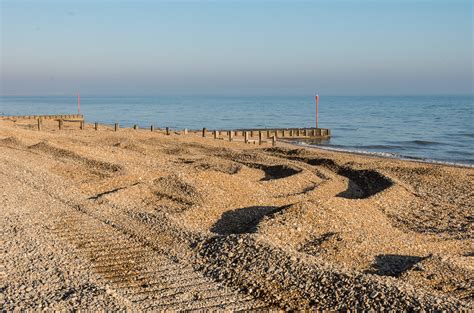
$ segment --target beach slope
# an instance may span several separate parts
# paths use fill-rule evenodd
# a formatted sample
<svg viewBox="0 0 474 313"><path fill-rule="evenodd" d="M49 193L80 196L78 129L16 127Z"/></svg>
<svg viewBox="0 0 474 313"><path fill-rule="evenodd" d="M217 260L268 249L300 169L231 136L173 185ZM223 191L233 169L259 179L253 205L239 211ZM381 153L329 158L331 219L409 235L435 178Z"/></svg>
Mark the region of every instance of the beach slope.
<svg viewBox="0 0 474 313"><path fill-rule="evenodd" d="M1 285L3 309L168 309L172 310L213 309L245 310L256 309L348 309L473 309L473 257L474 169L299 148L281 143L276 147L202 138L200 134L126 129L117 131L103 126L96 132L90 124L84 130L67 126L61 131L46 123L41 131L22 121L0 121L0 174L2 254Z"/></svg>

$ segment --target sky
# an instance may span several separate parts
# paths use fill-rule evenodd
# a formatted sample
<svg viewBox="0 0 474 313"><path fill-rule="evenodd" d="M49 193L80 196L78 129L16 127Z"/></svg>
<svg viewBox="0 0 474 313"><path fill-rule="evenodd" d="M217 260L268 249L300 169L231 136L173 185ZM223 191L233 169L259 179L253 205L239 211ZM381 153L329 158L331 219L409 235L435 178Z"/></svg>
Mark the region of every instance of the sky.
<svg viewBox="0 0 474 313"><path fill-rule="evenodd" d="M68 95L78 93L90 95L311 95L316 93L330 95L390 95L473 94L473 0L403 0L227 1L157 1L85 0L79 1L1 0L1 95Z"/></svg>

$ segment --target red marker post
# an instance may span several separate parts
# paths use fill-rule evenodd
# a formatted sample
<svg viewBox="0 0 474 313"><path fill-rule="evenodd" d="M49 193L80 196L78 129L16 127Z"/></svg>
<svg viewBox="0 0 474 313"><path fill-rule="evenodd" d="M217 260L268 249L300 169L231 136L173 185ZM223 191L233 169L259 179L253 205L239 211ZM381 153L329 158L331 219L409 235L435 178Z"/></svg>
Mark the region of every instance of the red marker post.
<svg viewBox="0 0 474 313"><path fill-rule="evenodd" d="M78 114L80 114L80 95L78 92L77 96L77 100Z"/></svg>
<svg viewBox="0 0 474 313"><path fill-rule="evenodd" d="M316 101L316 128L318 128L318 107L319 99L319 95L316 95L315 99Z"/></svg>

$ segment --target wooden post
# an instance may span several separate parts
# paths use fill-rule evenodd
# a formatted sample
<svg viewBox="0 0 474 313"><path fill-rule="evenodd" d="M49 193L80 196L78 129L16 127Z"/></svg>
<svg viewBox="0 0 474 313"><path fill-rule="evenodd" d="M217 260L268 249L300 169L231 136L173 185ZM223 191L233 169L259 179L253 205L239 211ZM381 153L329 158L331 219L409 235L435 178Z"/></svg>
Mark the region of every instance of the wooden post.
<svg viewBox="0 0 474 313"><path fill-rule="evenodd" d="M202 133L202 137L206 137L206 133L207 129L205 128L203 128Z"/></svg>
<svg viewBox="0 0 474 313"><path fill-rule="evenodd" d="M85 125L84 121L81 121L80 124L80 129L83 130L84 130L84 123Z"/></svg>
<svg viewBox="0 0 474 313"><path fill-rule="evenodd" d="M269 138L270 138L270 130L267 130L266 133L266 137Z"/></svg>
<svg viewBox="0 0 474 313"><path fill-rule="evenodd" d="M217 131L215 130L214 129L213 134L214 139L217 139L218 135L217 136Z"/></svg>
<svg viewBox="0 0 474 313"><path fill-rule="evenodd" d="M273 136L272 139L272 146L276 146L277 137L275 136Z"/></svg>
<svg viewBox="0 0 474 313"><path fill-rule="evenodd" d="M262 131L259 131L259 145L262 145Z"/></svg>
<svg viewBox="0 0 474 313"><path fill-rule="evenodd" d="M40 117L39 119L38 117L37 124L38 131L41 131L42 126L42 122Z"/></svg>
<svg viewBox="0 0 474 313"><path fill-rule="evenodd" d="M152 124L150 127L150 131L153 132L154 131L154 127Z"/></svg>
<svg viewBox="0 0 474 313"><path fill-rule="evenodd" d="M232 142L233 140L233 133L234 132L230 131L228 133L228 138L229 142Z"/></svg>
<svg viewBox="0 0 474 313"><path fill-rule="evenodd" d="M247 143L248 143L249 139L249 134L246 130L244 133L244 142Z"/></svg>
<svg viewBox="0 0 474 313"><path fill-rule="evenodd" d="M114 126L114 131L118 131L119 127L119 123L115 123Z"/></svg>
<svg viewBox="0 0 474 313"><path fill-rule="evenodd" d="M98 129L98 122L95 122L95 123L94 127L97 132Z"/></svg>
<svg viewBox="0 0 474 313"><path fill-rule="evenodd" d="M186 127L184 130L184 135L187 135L188 134L188 130Z"/></svg>
<svg viewBox="0 0 474 313"><path fill-rule="evenodd" d="M166 127L166 135L170 135L169 127Z"/></svg>
<svg viewBox="0 0 474 313"><path fill-rule="evenodd" d="M137 130L137 124L134 124L133 129L136 130Z"/></svg>
<svg viewBox="0 0 474 313"><path fill-rule="evenodd" d="M329 129L327 129L327 136L331 136L331 130Z"/></svg>
<svg viewBox="0 0 474 313"><path fill-rule="evenodd" d="M283 130L283 136L281 137L286 137L286 130Z"/></svg>
<svg viewBox="0 0 474 313"><path fill-rule="evenodd" d="M254 137L254 132L255 131L251 130L250 135L251 139L252 138Z"/></svg>
<svg viewBox="0 0 474 313"><path fill-rule="evenodd" d="M63 129L63 120L61 119L59 119L58 123L59 121L58 125L60 131L61 130Z"/></svg>
<svg viewBox="0 0 474 313"><path fill-rule="evenodd" d="M296 136L300 137L300 130L299 127L296 131Z"/></svg>
<svg viewBox="0 0 474 313"><path fill-rule="evenodd" d="M316 101L316 128L318 128L318 107L319 99L319 95L316 95L315 99Z"/></svg>
<svg viewBox="0 0 474 313"><path fill-rule="evenodd" d="M306 136L307 136L307 131L306 127L303 131L303 135Z"/></svg>

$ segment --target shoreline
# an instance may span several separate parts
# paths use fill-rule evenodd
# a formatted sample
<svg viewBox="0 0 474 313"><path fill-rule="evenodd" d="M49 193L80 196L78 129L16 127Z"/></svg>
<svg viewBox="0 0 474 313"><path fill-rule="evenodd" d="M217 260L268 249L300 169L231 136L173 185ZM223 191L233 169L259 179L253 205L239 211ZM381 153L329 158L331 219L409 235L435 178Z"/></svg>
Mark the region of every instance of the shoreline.
<svg viewBox="0 0 474 313"><path fill-rule="evenodd" d="M288 140L279 140L282 142L299 147L311 149L317 149L339 153L346 153L350 154L367 156L372 157L376 157L397 160L412 162L427 164L434 164L464 168L474 168L474 164L460 163L448 161L430 159L426 158L426 159L415 157L406 156L400 155L401 156L392 155L392 153L386 152L375 152L359 150L355 150L340 148L333 148L329 146L322 146L305 144L304 142L299 143L297 142L291 142Z"/></svg>
<svg viewBox="0 0 474 313"><path fill-rule="evenodd" d="M294 146L300 148L304 148L328 151L336 153L344 153L356 155L404 161L426 164L433 164L463 168L467 168L471 169L474 168L474 164L462 163L454 162L446 160L438 160L426 158L400 155L395 155L391 152L375 151L356 150L341 148L334 148L330 146L311 145L297 139L282 139L278 138L278 142ZM99 127L103 127L107 129L113 129L115 124L110 124L98 123ZM187 132L199 134L203 131L200 129L187 129ZM184 129L178 129L168 128L172 132L183 132ZM127 124L123 129L132 129L133 124ZM147 129L147 127L140 126L138 130L142 131ZM155 128L156 131L165 131L165 128ZM94 123L87 123L91 127ZM35 123L30 125L34 128ZM4 119L4 121L8 121L10 119ZM77 115L68 115L72 117Z"/></svg>

